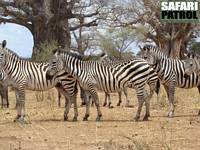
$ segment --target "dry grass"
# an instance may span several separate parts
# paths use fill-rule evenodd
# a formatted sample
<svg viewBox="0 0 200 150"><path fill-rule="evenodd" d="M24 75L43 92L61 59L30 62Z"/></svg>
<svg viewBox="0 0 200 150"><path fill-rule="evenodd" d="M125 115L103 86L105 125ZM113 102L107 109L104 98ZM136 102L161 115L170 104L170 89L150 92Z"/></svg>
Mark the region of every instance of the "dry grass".
<svg viewBox="0 0 200 150"><path fill-rule="evenodd" d="M200 145L200 116L197 116L198 109L200 109L198 90L194 89L187 90L183 89L177 89L176 96L176 107L175 116L172 120L166 117L168 106L167 98L162 88L159 101L157 101L155 94L151 102L151 114L150 121L146 122L141 121L137 122L133 121L137 106L136 96L134 90L129 90L129 94L131 99L131 103L134 107L133 108L117 107L110 109L102 107L103 117L101 122L95 122L96 112L95 107L91 107L91 116L88 122L83 122L82 118L85 112L85 107L79 107L79 122L63 122L63 116L64 108L57 108L57 94L55 90L44 92L44 101L39 101L36 100L35 92L27 91L26 98L26 119L28 124L21 125L12 121L17 111L13 109L15 104L14 92L10 92L9 95L11 105L11 109L0 109L0 150L9 149L32 149L43 150L47 149L86 150L120 150L124 149L131 150L149 150L166 149L170 150L179 149L199 149ZM118 94L113 94L112 99L113 105L116 105L118 98ZM104 93L99 93L101 103L103 103L104 97ZM71 110L68 118L72 120L73 116L73 108ZM80 98L78 97L79 105L80 103ZM64 106L64 98L63 100L62 106Z"/></svg>

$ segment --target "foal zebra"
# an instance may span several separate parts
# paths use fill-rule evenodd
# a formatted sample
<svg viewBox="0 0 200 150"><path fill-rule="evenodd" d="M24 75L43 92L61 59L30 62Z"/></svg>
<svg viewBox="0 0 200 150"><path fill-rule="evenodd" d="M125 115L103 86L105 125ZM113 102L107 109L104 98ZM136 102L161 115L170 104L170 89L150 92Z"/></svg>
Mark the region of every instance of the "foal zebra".
<svg viewBox="0 0 200 150"><path fill-rule="evenodd" d="M175 87L184 88L190 88L197 87L200 91L200 76L195 73L194 74L190 68L194 63L194 61L190 59L185 60L181 60L168 58L166 54L160 51L161 50L156 47L151 45L146 45L141 49L141 53L143 57L143 58L147 59L157 73L167 93L170 106L169 112L168 115L169 117L173 117L175 108L174 107L174 101ZM192 74L188 76L186 74Z"/></svg>
<svg viewBox="0 0 200 150"><path fill-rule="evenodd" d="M145 85L149 78L149 74L151 70L150 66L148 64L145 60L141 59L135 59L119 65L117 67L113 67L105 66L100 63L96 61L84 61L79 58L73 54L69 52L65 52L61 49L56 49L54 52L54 56L50 62L50 67L49 67L46 75L51 76L55 75L58 71L64 70L68 72L77 79L81 87L89 93L86 95L91 95L95 103L97 111L97 116L96 121L100 121L102 114L99 105L99 99L97 93L97 89L107 92L117 92L127 87L130 87L136 89L139 104L137 112L135 117L135 121L139 119L144 100L146 103L146 112L143 120L148 120L149 115L149 101L148 96L145 89ZM86 113L83 120L88 120L89 114L89 101L87 101L86 106Z"/></svg>
<svg viewBox="0 0 200 150"><path fill-rule="evenodd" d="M61 72L57 74L50 79L46 79L46 73L48 69L49 65L48 63L43 63L33 62L24 58L20 58L17 54L6 48L6 41L4 40L0 46L0 68L4 70L8 77L12 80L14 88L16 89L17 111L17 116L15 120L15 121L24 122L25 110L25 89L40 91L43 90L47 90L51 88L56 87L65 97L67 105L65 109L64 116L64 120L66 120L69 118L67 117L72 101L74 104L74 120L78 120L77 119L78 114L76 101L77 87L77 81L70 75L66 72Z"/></svg>
<svg viewBox="0 0 200 150"><path fill-rule="evenodd" d="M147 83L149 84L150 88L150 100L152 96L153 96L154 92L155 91L157 95L157 100L158 98L158 96L160 88L160 83L158 79L157 73L152 69L150 75L149 74L149 79ZM115 66L120 65L120 64L128 61L128 60L118 59L114 57L111 57L107 55L104 53L103 52L100 56L100 62L104 65L112 67ZM126 87L123 91L126 97L126 106L129 106L129 101L127 92L127 88ZM119 96L119 101L117 105L118 106L120 106L121 100L121 92L122 91L118 92ZM110 94L105 92L106 96L109 96L109 104L111 104L110 98ZM105 104L107 99L106 98L108 97L105 98L105 103L103 104ZM132 59L128 59L130 60Z"/></svg>

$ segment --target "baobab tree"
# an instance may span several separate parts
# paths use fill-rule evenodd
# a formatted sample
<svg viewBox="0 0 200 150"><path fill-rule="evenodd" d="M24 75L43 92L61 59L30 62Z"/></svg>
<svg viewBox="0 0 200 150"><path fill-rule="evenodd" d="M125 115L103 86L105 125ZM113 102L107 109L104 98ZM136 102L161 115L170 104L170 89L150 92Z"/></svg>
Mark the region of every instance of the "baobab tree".
<svg viewBox="0 0 200 150"><path fill-rule="evenodd" d="M18 24L24 26L29 29L33 36L34 43L33 54L32 56L33 58L39 55L40 51L39 47L41 43L50 43L52 40L57 41L60 46L65 47L70 47L71 43L71 36L70 32L75 30L82 26L87 27L93 26L97 26L97 20L99 12L98 4L91 0L84 1L74 0L0 0L0 23L13 23ZM84 22L79 22L80 20L84 20Z"/></svg>

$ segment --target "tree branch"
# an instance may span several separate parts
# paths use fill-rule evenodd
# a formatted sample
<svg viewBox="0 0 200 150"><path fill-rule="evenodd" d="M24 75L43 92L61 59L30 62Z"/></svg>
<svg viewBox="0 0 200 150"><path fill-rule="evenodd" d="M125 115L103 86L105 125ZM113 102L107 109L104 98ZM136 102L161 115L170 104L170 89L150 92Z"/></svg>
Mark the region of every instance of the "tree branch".
<svg viewBox="0 0 200 150"><path fill-rule="evenodd" d="M98 20L96 19L92 21L87 23L80 24L76 26L72 27L70 27L70 31L73 31L81 27L85 27L98 26L98 23L96 21Z"/></svg>
<svg viewBox="0 0 200 150"><path fill-rule="evenodd" d="M1 16L0 20L0 24L3 23L13 23L21 25L27 27L32 33L32 25L27 23L28 22L22 22L21 20L10 18L11 19L6 18L2 18Z"/></svg>

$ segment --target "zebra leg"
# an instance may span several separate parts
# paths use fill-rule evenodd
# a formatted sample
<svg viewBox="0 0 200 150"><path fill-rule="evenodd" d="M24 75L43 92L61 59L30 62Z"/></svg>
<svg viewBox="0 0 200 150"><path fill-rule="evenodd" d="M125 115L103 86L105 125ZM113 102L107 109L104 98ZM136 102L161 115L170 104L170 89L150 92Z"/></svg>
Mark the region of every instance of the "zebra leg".
<svg viewBox="0 0 200 150"><path fill-rule="evenodd" d="M77 98L75 96L73 101L74 105L74 116L73 121L77 121L78 119L78 111L77 102Z"/></svg>
<svg viewBox="0 0 200 150"><path fill-rule="evenodd" d="M125 107L129 107L130 99L129 101L127 89L126 87L123 91L126 98L126 102Z"/></svg>
<svg viewBox="0 0 200 150"><path fill-rule="evenodd" d="M71 102L65 95L65 106L64 117L64 121L67 121L68 119L68 114L71 107Z"/></svg>
<svg viewBox="0 0 200 150"><path fill-rule="evenodd" d="M8 86L6 84L6 89L5 96L6 100L7 108L9 108L9 104L8 95Z"/></svg>
<svg viewBox="0 0 200 150"><path fill-rule="evenodd" d="M138 100L138 107L137 112L134 119L136 121L138 121L140 117L141 112L145 97L145 92L144 94L145 91L144 90L144 86L142 86L143 88L140 88L136 87L136 91Z"/></svg>
<svg viewBox="0 0 200 150"><path fill-rule="evenodd" d="M88 121L88 118L90 114L90 102L89 93L86 93L85 97L86 95L85 103L86 101L86 111L85 115L83 119L83 121Z"/></svg>
<svg viewBox="0 0 200 150"><path fill-rule="evenodd" d="M145 114L143 120L144 121L148 121L148 117L150 117L150 96L149 96L147 91L145 89L144 94L144 96L146 109Z"/></svg>
<svg viewBox="0 0 200 150"><path fill-rule="evenodd" d="M115 108L112 106L111 105L110 93L108 95L108 108Z"/></svg>
<svg viewBox="0 0 200 150"><path fill-rule="evenodd" d="M56 91L58 92L58 107L61 107L61 95L60 91Z"/></svg>
<svg viewBox="0 0 200 150"><path fill-rule="evenodd" d="M86 97L86 91L84 90L80 87L80 92L81 102L81 106L87 105L86 104L86 99L87 95Z"/></svg>
<svg viewBox="0 0 200 150"><path fill-rule="evenodd" d="M19 108L18 107L19 96L19 92L15 87L15 92L16 100L15 109Z"/></svg>
<svg viewBox="0 0 200 150"><path fill-rule="evenodd" d="M200 86L197 87L198 89L200 95ZM200 115L200 109L198 112L198 115Z"/></svg>
<svg viewBox="0 0 200 150"><path fill-rule="evenodd" d="M76 99L76 94L77 94L76 92L74 96L69 96L69 93L68 92L64 90L62 86L56 86L56 88L58 92L63 94L65 98L65 106L64 117L64 121L67 121L68 119L68 114L70 110L72 102L74 103L74 119L73 119L74 121L77 120L78 114Z"/></svg>
<svg viewBox="0 0 200 150"><path fill-rule="evenodd" d="M109 93L105 92L105 98L103 106L105 107L107 104L107 100Z"/></svg>
<svg viewBox="0 0 200 150"><path fill-rule="evenodd" d="M2 92L1 90L2 104L2 108L8 108L9 107L8 94L8 86L4 84L2 84L2 90L1 88Z"/></svg>
<svg viewBox="0 0 200 150"><path fill-rule="evenodd" d="M122 97L121 99L122 95L121 90L119 93L118 91L119 98L119 102L118 100L117 106L120 106L122 101Z"/></svg>
<svg viewBox="0 0 200 150"><path fill-rule="evenodd" d="M0 96L1 94L1 107L3 110L3 104L4 102L3 97L1 92Z"/></svg>
<svg viewBox="0 0 200 150"><path fill-rule="evenodd" d="M25 111L25 91L24 87L20 87L19 89L16 89L16 92L18 97L16 97L17 103L17 116L14 121L21 122L19 123L24 123Z"/></svg>
<svg viewBox="0 0 200 150"><path fill-rule="evenodd" d="M89 91L91 96L92 96L94 102L97 110L97 114L96 121L100 121L102 116L102 114L100 109L99 100L96 90L91 87L90 86L90 91Z"/></svg>
<svg viewBox="0 0 200 150"><path fill-rule="evenodd" d="M166 90L169 102L170 108L168 113L168 117L172 118L174 114L174 108L175 110L174 102L174 98L175 88L174 84L170 84L167 86L168 85L164 85L165 90Z"/></svg>

